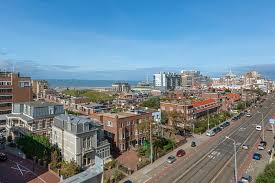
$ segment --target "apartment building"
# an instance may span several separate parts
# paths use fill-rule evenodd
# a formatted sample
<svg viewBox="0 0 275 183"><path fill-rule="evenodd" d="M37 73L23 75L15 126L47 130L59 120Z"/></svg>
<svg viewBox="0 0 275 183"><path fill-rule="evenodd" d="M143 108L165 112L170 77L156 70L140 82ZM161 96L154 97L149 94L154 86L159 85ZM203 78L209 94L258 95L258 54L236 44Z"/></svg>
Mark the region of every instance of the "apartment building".
<svg viewBox="0 0 275 183"><path fill-rule="evenodd" d="M52 144L56 144L61 150L62 155L65 161L69 161L73 160L80 166L84 168L93 165L95 159L95 155L97 155L104 160L110 159L110 145L108 141L104 137L103 127L100 122L93 119L89 119L89 117L85 116L77 116L66 114L62 114L55 117L52 128Z"/></svg>
<svg viewBox="0 0 275 183"><path fill-rule="evenodd" d="M207 115L207 113L211 113L218 112L218 111L221 106L221 104L217 101L214 99L205 99L207 100L194 101L192 102L188 100L183 100L185 101L180 100L166 101L160 102L160 105L161 111L170 112L175 111L180 113L183 114L181 117L185 121L189 121L194 119L199 118L205 115Z"/></svg>
<svg viewBox="0 0 275 183"><path fill-rule="evenodd" d="M49 88L49 86L48 81L44 80L33 80L31 81L32 83L32 90L34 97L34 98L39 99L43 98L43 94L44 90Z"/></svg>
<svg viewBox="0 0 275 183"><path fill-rule="evenodd" d="M105 113L97 114L97 118L101 121L104 127L105 136L109 139L109 142L112 142L113 147L114 147L118 148L121 152L125 151L133 147L143 144L145 140L148 140L146 136L147 133L149 129L150 123L152 123L153 119L152 118L152 113L146 111L138 110L134 112L127 112L109 113ZM141 124L145 124L143 125L148 127L145 129L140 129L138 126Z"/></svg>
<svg viewBox="0 0 275 183"><path fill-rule="evenodd" d="M122 93L126 93L130 92L131 88L130 84L125 82L115 82L117 83L113 83L112 86L112 90L115 92Z"/></svg>
<svg viewBox="0 0 275 183"><path fill-rule="evenodd" d="M17 103L13 104L12 110L12 114L6 114L7 122L6 126L8 133L12 135L13 139L19 137L23 136L28 133L38 134L40 135L44 135L50 138L51 136L51 130L53 119L56 116L64 113L64 110L63 105L59 104L52 103L39 101L31 101L33 102Z"/></svg>
<svg viewBox="0 0 275 183"><path fill-rule="evenodd" d="M21 77L19 73L7 72L0 72L0 115L3 114L8 114L12 112L12 104L14 103L32 101L33 97L32 95L31 78L29 77Z"/></svg>
<svg viewBox="0 0 275 183"><path fill-rule="evenodd" d="M170 101L164 101L160 102L160 107L161 111L170 112L175 111L184 115L180 116L182 117L184 121L189 121L193 119L194 119L193 112L194 114L194 108L190 101L174 100Z"/></svg>
<svg viewBox="0 0 275 183"><path fill-rule="evenodd" d="M176 88L181 86L181 78L180 74L172 72L159 72L161 73L154 74L153 78L153 82L155 89L166 90L174 90Z"/></svg>
<svg viewBox="0 0 275 183"><path fill-rule="evenodd" d="M204 100L198 101L194 101L193 100L192 105L194 108L194 113L193 115L195 119L198 118L199 118L208 114L215 113L219 112L220 106L221 108L221 103L217 101L214 99L206 99Z"/></svg>

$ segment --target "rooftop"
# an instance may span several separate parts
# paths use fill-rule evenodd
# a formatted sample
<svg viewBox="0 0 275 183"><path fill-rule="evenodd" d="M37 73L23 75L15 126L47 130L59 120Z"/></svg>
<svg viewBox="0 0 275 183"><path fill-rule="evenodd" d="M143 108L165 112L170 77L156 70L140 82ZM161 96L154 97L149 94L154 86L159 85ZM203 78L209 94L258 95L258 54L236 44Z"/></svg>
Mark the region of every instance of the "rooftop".
<svg viewBox="0 0 275 183"><path fill-rule="evenodd" d="M119 118L124 118L136 116L141 114L143 113L131 112L119 112L115 113L103 113L103 115L109 117L116 118L116 116Z"/></svg>
<svg viewBox="0 0 275 183"><path fill-rule="evenodd" d="M19 104L23 104L28 105L35 107L44 107L56 105L61 105L63 104L59 104L51 102L37 101L32 101L30 102L24 102Z"/></svg>
<svg viewBox="0 0 275 183"><path fill-rule="evenodd" d="M217 101L213 99L205 99L207 100L197 101L193 101L192 104L195 108L196 107L208 104L214 103Z"/></svg>

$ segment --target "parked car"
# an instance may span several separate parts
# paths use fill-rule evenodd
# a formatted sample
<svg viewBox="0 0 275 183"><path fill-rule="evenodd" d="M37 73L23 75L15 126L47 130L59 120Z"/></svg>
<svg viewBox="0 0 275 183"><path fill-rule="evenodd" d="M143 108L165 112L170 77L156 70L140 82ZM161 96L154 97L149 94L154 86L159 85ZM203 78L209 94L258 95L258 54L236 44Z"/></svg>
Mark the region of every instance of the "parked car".
<svg viewBox="0 0 275 183"><path fill-rule="evenodd" d="M209 130L206 132L206 136L214 136L215 134L213 130Z"/></svg>
<svg viewBox="0 0 275 183"><path fill-rule="evenodd" d="M243 176L241 179L242 182L244 183L248 183L252 182L252 177L248 175L247 176Z"/></svg>
<svg viewBox="0 0 275 183"><path fill-rule="evenodd" d="M177 157L181 157L185 155L187 153L182 149L181 149L177 151L176 155Z"/></svg>
<svg viewBox="0 0 275 183"><path fill-rule="evenodd" d="M167 163L171 164L176 161L176 157L174 156L169 156L166 161L167 161Z"/></svg>
<svg viewBox="0 0 275 183"><path fill-rule="evenodd" d="M196 147L196 142L194 141L191 142L191 147Z"/></svg>
<svg viewBox="0 0 275 183"><path fill-rule="evenodd" d="M124 183L132 183L132 181L131 180L128 180L124 181Z"/></svg>
<svg viewBox="0 0 275 183"><path fill-rule="evenodd" d="M242 149L246 149L245 150L249 149L249 146L245 144L243 144L242 147Z"/></svg>
<svg viewBox="0 0 275 183"><path fill-rule="evenodd" d="M259 153L254 153L253 155L253 159L256 160L260 160L262 157L263 156Z"/></svg>
<svg viewBox="0 0 275 183"><path fill-rule="evenodd" d="M226 127L230 125L230 123L231 122L227 121L225 122L224 123L224 124Z"/></svg>
<svg viewBox="0 0 275 183"><path fill-rule="evenodd" d="M215 134L223 130L219 127L217 127L213 129L213 131Z"/></svg>
<svg viewBox="0 0 275 183"><path fill-rule="evenodd" d="M258 146L259 151L260 150L264 150L267 144L266 141L261 141Z"/></svg>
<svg viewBox="0 0 275 183"><path fill-rule="evenodd" d="M6 161L7 159L7 155L4 153L0 153L0 161Z"/></svg>
<svg viewBox="0 0 275 183"><path fill-rule="evenodd" d="M256 131L261 131L262 130L262 126L260 125L256 125Z"/></svg>

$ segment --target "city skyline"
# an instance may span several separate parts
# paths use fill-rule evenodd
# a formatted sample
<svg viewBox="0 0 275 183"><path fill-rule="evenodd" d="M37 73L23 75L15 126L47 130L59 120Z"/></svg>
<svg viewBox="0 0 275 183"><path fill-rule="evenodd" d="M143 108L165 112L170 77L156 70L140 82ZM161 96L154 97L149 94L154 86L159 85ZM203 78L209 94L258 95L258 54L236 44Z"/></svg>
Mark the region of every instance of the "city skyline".
<svg viewBox="0 0 275 183"><path fill-rule="evenodd" d="M238 68L261 64L275 64L274 47L274 33L275 27L272 21L275 15L271 8L275 5L273 1L260 2L255 0L252 4L251 1L209 2L192 3L176 1L172 3L165 1L152 2L142 1L129 3L122 1L115 3L103 1L84 1L77 3L60 1L53 3L34 1L23 2L17 1L10 2L5 1L0 8L0 22L4 25L0 32L0 59L2 68L7 62L15 65L15 69L20 70L25 67L29 67L29 73L38 73L38 78L42 78L55 72L59 72L58 78L70 78L74 75L78 79L86 78L88 73L99 74L95 78L101 77L113 79L105 72L112 71L130 71L124 74L125 79L130 75L131 71L158 67L162 68L173 67L181 69L194 69L212 73L218 71L225 72L234 67ZM141 79L139 75L136 79Z"/></svg>

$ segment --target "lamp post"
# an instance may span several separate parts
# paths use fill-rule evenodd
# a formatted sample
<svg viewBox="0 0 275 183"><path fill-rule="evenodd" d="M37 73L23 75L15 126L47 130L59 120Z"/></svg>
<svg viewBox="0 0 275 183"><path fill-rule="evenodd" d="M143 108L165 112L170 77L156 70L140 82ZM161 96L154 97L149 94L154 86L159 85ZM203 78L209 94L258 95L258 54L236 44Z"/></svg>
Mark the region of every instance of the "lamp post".
<svg viewBox="0 0 275 183"><path fill-rule="evenodd" d="M226 137L226 138L232 141L233 141L234 149L234 157L235 171L235 182L237 183L238 182L237 167L237 161L236 156L237 152L236 147L236 141L233 139L227 136Z"/></svg>
<svg viewBox="0 0 275 183"><path fill-rule="evenodd" d="M208 131L210 127L209 120L209 108L207 111L208 123Z"/></svg>
<svg viewBox="0 0 275 183"><path fill-rule="evenodd" d="M261 117L262 129L262 137L263 135L262 139L264 142L264 136L265 138L264 131L265 131L264 128L264 117L263 113L262 113L258 111L256 112L261 113L262 119Z"/></svg>

